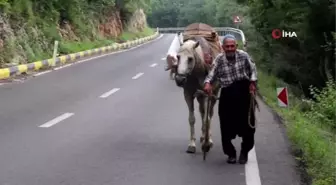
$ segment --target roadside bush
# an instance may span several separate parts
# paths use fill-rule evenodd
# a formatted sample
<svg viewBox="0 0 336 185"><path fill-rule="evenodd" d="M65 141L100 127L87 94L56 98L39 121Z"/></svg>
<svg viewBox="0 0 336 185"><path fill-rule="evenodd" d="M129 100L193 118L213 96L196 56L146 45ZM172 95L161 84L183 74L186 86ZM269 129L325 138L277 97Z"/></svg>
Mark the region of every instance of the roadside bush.
<svg viewBox="0 0 336 185"><path fill-rule="evenodd" d="M326 87L320 90L315 87L310 86L310 92L314 99L314 101L310 101L311 103L311 111L307 112L306 115L307 117L315 122L320 124L324 127L326 127L329 129L333 129L333 131L336 127L336 117L335 113L336 107L336 83L330 78L326 83Z"/></svg>

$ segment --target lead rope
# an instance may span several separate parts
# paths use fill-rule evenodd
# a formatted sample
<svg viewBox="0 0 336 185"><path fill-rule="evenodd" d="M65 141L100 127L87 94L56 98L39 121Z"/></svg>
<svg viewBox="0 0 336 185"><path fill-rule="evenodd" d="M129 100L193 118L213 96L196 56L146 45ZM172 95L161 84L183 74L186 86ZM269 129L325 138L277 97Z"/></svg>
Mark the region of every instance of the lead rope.
<svg viewBox="0 0 336 185"><path fill-rule="evenodd" d="M248 123L251 128L254 129L256 128L256 121L255 110L256 105L259 111L260 111L258 104L255 104L255 97L252 93L250 96L251 97L250 100L250 105L248 115ZM255 125L254 127L251 123L251 115L253 112L254 116Z"/></svg>

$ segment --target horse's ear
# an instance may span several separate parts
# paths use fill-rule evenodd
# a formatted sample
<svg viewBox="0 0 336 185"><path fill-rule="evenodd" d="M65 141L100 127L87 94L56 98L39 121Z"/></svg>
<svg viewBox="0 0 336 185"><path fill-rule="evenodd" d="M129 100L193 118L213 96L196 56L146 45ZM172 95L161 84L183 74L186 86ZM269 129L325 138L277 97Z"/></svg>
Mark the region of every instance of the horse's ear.
<svg viewBox="0 0 336 185"><path fill-rule="evenodd" d="M199 43L201 42L197 41L194 46L194 50L195 49L201 44Z"/></svg>
<svg viewBox="0 0 336 185"><path fill-rule="evenodd" d="M180 38L178 39L179 41L180 46L184 45L183 44L183 42Z"/></svg>

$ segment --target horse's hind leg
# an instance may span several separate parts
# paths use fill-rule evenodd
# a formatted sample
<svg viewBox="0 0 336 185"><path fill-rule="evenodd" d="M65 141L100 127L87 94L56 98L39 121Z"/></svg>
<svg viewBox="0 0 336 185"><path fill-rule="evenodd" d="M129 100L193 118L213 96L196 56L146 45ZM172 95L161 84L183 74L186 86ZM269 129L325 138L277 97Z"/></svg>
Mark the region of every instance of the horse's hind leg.
<svg viewBox="0 0 336 185"><path fill-rule="evenodd" d="M185 89L184 91L184 97L188 107L189 113L189 117L188 117L190 128L190 142L188 146L187 153L195 153L196 151L196 145L195 140L196 142L195 133L195 123L194 106L194 100L193 96L189 94Z"/></svg>

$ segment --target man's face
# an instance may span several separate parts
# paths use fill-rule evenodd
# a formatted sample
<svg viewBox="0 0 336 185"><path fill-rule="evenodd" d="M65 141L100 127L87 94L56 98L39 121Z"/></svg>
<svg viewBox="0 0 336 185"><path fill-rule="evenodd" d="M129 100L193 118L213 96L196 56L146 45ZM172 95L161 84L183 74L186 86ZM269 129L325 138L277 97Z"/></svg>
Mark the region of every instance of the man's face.
<svg viewBox="0 0 336 185"><path fill-rule="evenodd" d="M226 39L223 45L222 44L223 49L228 57L234 57L237 47L237 44L235 40L233 39Z"/></svg>

